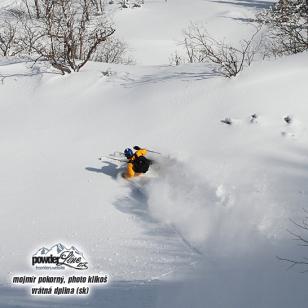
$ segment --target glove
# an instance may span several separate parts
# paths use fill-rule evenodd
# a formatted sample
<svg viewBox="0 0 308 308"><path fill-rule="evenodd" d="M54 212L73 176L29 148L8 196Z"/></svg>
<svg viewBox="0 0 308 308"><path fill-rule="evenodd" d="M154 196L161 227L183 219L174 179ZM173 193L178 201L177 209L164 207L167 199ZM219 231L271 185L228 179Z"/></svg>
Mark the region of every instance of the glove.
<svg viewBox="0 0 308 308"><path fill-rule="evenodd" d="M134 146L133 149L135 150L139 150L142 149L138 146Z"/></svg>

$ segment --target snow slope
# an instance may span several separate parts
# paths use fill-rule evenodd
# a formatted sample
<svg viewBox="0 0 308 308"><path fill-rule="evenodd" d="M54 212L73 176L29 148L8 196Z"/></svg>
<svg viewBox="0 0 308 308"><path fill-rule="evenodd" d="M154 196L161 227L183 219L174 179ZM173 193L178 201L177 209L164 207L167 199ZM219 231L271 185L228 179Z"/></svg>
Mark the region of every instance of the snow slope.
<svg viewBox="0 0 308 308"><path fill-rule="evenodd" d="M1 186L1 257L6 267L1 269L1 278L5 281L8 273L27 269L27 256L43 245L61 241L86 252L95 271L109 272L113 280L147 280L172 277L186 273L193 275L195 266L211 272L249 267L249 271L267 267L270 284L283 273L285 267L274 259L276 255L298 256L303 254L296 250L286 229L292 227L288 218L299 219L307 200L305 165L307 161L305 154L307 141L305 119L307 113L304 100L306 96L304 84L307 70L301 63L307 60L307 55L300 55L269 63L259 63L235 79L212 78L204 65L172 67L138 67L112 66L113 76L105 77L100 73L107 67L102 64L91 64L82 72L63 77L58 74L37 72L43 69L37 65L34 76L25 76L33 71L23 63L0 66L3 74L12 74L23 71L24 76L6 78L1 86L1 169L3 174ZM113 162L99 163L97 156L132 144L140 144L171 156L160 161L163 167L159 177L145 184L124 182L117 175L120 170ZM219 122L226 117L232 117L235 123L232 127ZM282 118L289 114L294 115L294 123L288 126ZM253 112L259 115L257 123L250 123L249 117ZM298 288L295 272L285 274L288 282L290 274L295 275L293 284ZM295 77L298 83L291 83Z"/></svg>
<svg viewBox="0 0 308 308"><path fill-rule="evenodd" d="M276 257L305 257L305 249L295 246L287 229L298 231L289 219L300 220L307 202L307 110L306 103L307 53L277 60L256 63L236 78L226 79L216 76L206 65L158 66L128 66L91 63L79 73L61 76L45 65L3 58L0 63L0 74L4 77L0 86L0 168L2 175L0 185L0 257L3 265L0 269L0 281L6 285L11 274L29 271L30 256L43 246L48 247L60 242L69 247L73 245L84 254L94 272L109 273L113 284L107 289L79 303L49 299L36 302L41 306L94 306L125 307L307 307L307 276L297 273L302 269L285 271L286 265L277 261ZM161 167L156 178L127 182L119 176L123 167L112 161L101 162L96 158L136 144L160 151L164 156L153 156ZM220 24L216 34L224 35L222 29L231 30L228 18L219 17L219 11L225 9L224 14L250 14L254 7L264 5L260 2L219 3L181 0L178 5L171 1L160 3L178 10L181 17L189 7L198 17L202 5L208 5L208 11L213 13L213 24ZM157 48L150 57L145 44L135 49L141 63L167 63L162 60L173 47L153 41ZM32 299L22 292L1 289L0 307L33 306ZM148 21L148 10L158 10L158 2L148 2L142 9L116 13L119 23L131 14L144 14L144 22ZM172 18L175 39L179 34L180 19ZM231 18L233 23L247 34L249 26ZM138 41L133 35L137 31L129 24L127 35ZM163 28L157 27L158 37L164 37ZM233 126L220 121L231 117ZM293 118L289 125L284 119L287 115ZM103 74L108 68L113 73L108 77ZM141 32L140 42L144 41L146 34ZM257 120L251 121L251 114L257 114ZM241 32L235 31L234 38L242 36Z"/></svg>
<svg viewBox="0 0 308 308"><path fill-rule="evenodd" d="M196 22L205 25L209 32L217 37L217 39L226 39L231 42L237 42L238 38L242 38L255 29L247 24L254 16L256 9L262 9L269 6L270 1L261 1L257 0L251 1L231 1L175 0L153 0L146 1L142 8L115 10L113 18L117 27L117 36L127 41L129 47L132 55L138 64L156 65L157 64L169 64L170 57L177 50L180 55L182 48L179 43L183 41L183 30L192 22Z"/></svg>

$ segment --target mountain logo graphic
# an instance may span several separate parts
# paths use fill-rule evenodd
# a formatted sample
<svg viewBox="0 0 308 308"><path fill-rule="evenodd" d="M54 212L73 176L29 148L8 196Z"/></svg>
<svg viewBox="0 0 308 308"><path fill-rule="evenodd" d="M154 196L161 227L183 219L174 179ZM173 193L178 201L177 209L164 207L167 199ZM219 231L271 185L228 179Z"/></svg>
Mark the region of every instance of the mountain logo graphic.
<svg viewBox="0 0 308 308"><path fill-rule="evenodd" d="M59 243L54 245L50 248L43 247L38 250L32 257L32 266L34 266L38 269L61 269L70 268L80 270L84 270L88 269L88 263L81 252L73 246L69 247L71 248L66 248L63 244Z"/></svg>

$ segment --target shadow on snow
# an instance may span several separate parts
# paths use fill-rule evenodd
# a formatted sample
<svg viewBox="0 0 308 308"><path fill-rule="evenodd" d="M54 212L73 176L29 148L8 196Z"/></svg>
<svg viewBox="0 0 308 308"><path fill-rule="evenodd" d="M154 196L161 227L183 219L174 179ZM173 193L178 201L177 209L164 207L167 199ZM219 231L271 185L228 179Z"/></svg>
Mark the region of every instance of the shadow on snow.
<svg viewBox="0 0 308 308"><path fill-rule="evenodd" d="M220 4L228 4L237 6L241 6L254 8L259 9L266 9L270 7L273 3L273 2L264 1L256 0L251 1L247 0L225 1L227 0L211 0L211 2L212 2Z"/></svg>
<svg viewBox="0 0 308 308"><path fill-rule="evenodd" d="M100 169L91 167L86 167L85 169L88 171L98 173L102 173L113 178L113 179L117 179L118 174L122 172L125 168L122 166L118 166L117 164L107 161L105 161L101 162L107 165L101 167Z"/></svg>

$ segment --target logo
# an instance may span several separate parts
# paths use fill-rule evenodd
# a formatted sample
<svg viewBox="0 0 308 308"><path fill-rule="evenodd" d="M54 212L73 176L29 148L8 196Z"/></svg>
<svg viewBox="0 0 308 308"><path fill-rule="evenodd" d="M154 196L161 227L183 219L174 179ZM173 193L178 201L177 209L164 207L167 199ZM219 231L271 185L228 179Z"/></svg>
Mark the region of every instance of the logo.
<svg viewBox="0 0 308 308"><path fill-rule="evenodd" d="M38 269L60 269L71 268L79 270L84 270L88 269L88 263L81 252L72 245L68 250L63 244L59 243L54 245L50 248L43 247L38 250L32 257L32 266L34 266Z"/></svg>

